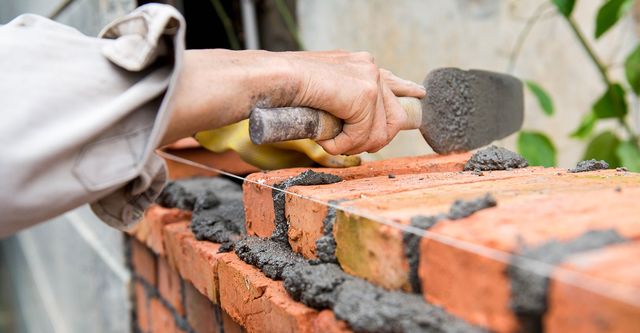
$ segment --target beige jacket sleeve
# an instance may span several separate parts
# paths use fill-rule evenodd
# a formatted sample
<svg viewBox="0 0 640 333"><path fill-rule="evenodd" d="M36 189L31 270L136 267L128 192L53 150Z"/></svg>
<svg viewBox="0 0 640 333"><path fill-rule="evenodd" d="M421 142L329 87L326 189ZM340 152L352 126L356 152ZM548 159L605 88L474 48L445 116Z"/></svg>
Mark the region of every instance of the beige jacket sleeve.
<svg viewBox="0 0 640 333"><path fill-rule="evenodd" d="M165 182L164 163L153 153L166 129L170 114L169 99L176 82L184 50L184 21L180 13L170 6L152 4L143 6L106 27L98 38L88 37L71 28L35 15L23 15L0 27L0 182L0 238L4 236L87 203L102 220L116 228L125 229L139 220L145 207L155 199Z"/></svg>

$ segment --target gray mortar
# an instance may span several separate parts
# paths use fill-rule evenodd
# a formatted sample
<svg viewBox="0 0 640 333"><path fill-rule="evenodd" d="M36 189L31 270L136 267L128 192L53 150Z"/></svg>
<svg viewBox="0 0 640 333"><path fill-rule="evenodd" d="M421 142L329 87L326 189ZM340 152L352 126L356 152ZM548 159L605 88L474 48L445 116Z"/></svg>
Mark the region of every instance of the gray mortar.
<svg viewBox="0 0 640 333"><path fill-rule="evenodd" d="M260 269L267 277L277 280L282 279L282 275L285 268L292 265L307 264L306 260L296 253L292 252L288 244L270 240L253 237L248 237L235 243L235 252L241 260Z"/></svg>
<svg viewBox="0 0 640 333"><path fill-rule="evenodd" d="M609 164L606 161L602 160L598 160L593 159L589 160L585 160L578 163L575 168L569 169L568 168L568 172L573 173L585 172L590 171L600 170L609 168Z"/></svg>
<svg viewBox="0 0 640 333"><path fill-rule="evenodd" d="M511 283L511 299L510 306L519 318L525 330L529 332L540 331L542 327L542 318L547 309L548 277L552 273L553 267L559 264L572 255L587 251L598 249L607 246L627 241L614 230L594 230L589 231L570 241L559 241L553 240L536 247L522 250L519 255L512 257L512 261L507 270ZM541 271L534 271L529 260L546 263L551 266Z"/></svg>
<svg viewBox="0 0 640 333"><path fill-rule="evenodd" d="M464 171L481 171L504 170L508 170L518 168L524 168L528 166L528 161L518 154L507 149L493 145L489 146L489 147L479 150L475 153L472 156L467 162L464 167Z"/></svg>
<svg viewBox="0 0 640 333"><path fill-rule="evenodd" d="M331 200L328 207L327 214L323 220L323 234L316 242L316 252L319 262L328 263L338 263L335 253L337 245L333 233L336 216L336 210L333 206L345 200Z"/></svg>
<svg viewBox="0 0 640 333"><path fill-rule="evenodd" d="M431 216L417 216L412 218L410 222L411 226L424 230L428 230L438 223L439 221L447 219L452 220L457 220L467 217L480 210L496 206L498 201L489 193L486 193L484 196L467 201L463 200L456 200L451 206L447 214L442 213ZM409 264L409 282L414 293L421 293L421 282L418 276L418 268L420 257L419 245L421 236L407 232L406 231L403 235L403 248Z"/></svg>
<svg viewBox="0 0 640 333"><path fill-rule="evenodd" d="M159 196L158 203L164 207L175 208L192 211L191 229L197 240L207 240L229 246L231 242L237 241L246 235L245 219L241 188L238 184L223 178L194 178L170 182Z"/></svg>
<svg viewBox="0 0 640 333"><path fill-rule="evenodd" d="M286 190L288 187L302 185L316 185L337 183L343 180L340 177L335 175L319 172L315 172L312 170L307 170L296 176L274 185L275 188L282 190ZM274 221L275 229L271 237L274 240L288 245L288 225L285 214L285 194L283 191L273 190L272 194L275 218Z"/></svg>
<svg viewBox="0 0 640 333"><path fill-rule="evenodd" d="M327 263L312 265L294 252L285 244L273 240L250 237L236 243L236 252L242 260L258 268L270 278L284 280L284 287L292 298L306 305L319 310L328 308L333 310L337 318L348 323L354 332L484 332L484 330L470 325L459 319L448 314L440 308L426 303L420 296L399 292L391 292L375 286L366 281L347 274L337 264Z"/></svg>
<svg viewBox="0 0 640 333"><path fill-rule="evenodd" d="M464 151L470 144L468 135L469 119L476 111L470 80L470 75L459 69L445 68L431 71L423 83L429 95L423 100L423 124L425 128L421 128L421 132L431 147L437 152L453 152Z"/></svg>

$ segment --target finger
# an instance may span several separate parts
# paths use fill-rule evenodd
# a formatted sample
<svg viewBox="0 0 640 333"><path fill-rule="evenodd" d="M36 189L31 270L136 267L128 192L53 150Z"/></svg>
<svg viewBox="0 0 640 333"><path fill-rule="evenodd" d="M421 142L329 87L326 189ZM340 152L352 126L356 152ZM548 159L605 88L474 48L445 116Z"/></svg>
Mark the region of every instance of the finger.
<svg viewBox="0 0 640 333"><path fill-rule="evenodd" d="M373 118L368 133L365 133L364 137L365 141L363 145L355 148L360 152L364 151L374 153L378 151L386 145L389 141L387 135L387 122L385 106L382 87L382 77L379 80L379 92L377 97L375 110L372 110Z"/></svg>
<svg viewBox="0 0 640 333"><path fill-rule="evenodd" d="M404 126L407 121L407 114L401 105L398 99L386 84L387 83L382 79L381 85L382 93L381 95L383 99L387 126L386 125L387 141L385 145L391 141Z"/></svg>
<svg viewBox="0 0 640 333"><path fill-rule="evenodd" d="M402 96L422 98L426 95L426 90L423 86L412 81L406 80L398 77L388 70L384 69L380 69L380 73L386 84L393 93L397 96Z"/></svg>

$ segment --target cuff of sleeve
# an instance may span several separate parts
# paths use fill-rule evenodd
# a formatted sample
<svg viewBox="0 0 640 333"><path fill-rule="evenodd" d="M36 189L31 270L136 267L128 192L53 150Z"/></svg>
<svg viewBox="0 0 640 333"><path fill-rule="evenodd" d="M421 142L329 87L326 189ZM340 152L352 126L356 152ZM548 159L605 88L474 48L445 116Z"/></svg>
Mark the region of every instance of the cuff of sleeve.
<svg viewBox="0 0 640 333"><path fill-rule="evenodd" d="M91 204L91 208L96 215L107 224L115 228L122 230L126 230L130 228L141 219L146 208L155 201L165 184L167 177L164 162L160 157L153 154L137 178L98 201Z"/></svg>

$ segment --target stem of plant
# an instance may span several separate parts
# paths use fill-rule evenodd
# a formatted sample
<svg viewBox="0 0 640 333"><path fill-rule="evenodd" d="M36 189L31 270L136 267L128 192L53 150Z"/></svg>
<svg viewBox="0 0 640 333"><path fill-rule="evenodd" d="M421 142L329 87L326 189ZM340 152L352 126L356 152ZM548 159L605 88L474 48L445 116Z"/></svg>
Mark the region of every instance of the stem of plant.
<svg viewBox="0 0 640 333"><path fill-rule="evenodd" d="M566 17L569 24L574 33L594 64L595 64L604 82L608 88L612 86L612 82L608 76L607 69L597 56L593 50L590 46L577 24L571 17ZM624 118L619 118L619 122L628 134L631 141L637 142L637 135L633 131L629 125Z"/></svg>
<svg viewBox="0 0 640 333"><path fill-rule="evenodd" d="M224 8L219 0L210 0L215 10L217 15L221 21L225 30L228 40L232 49L236 50L240 50L240 44L234 31L232 23Z"/></svg>

